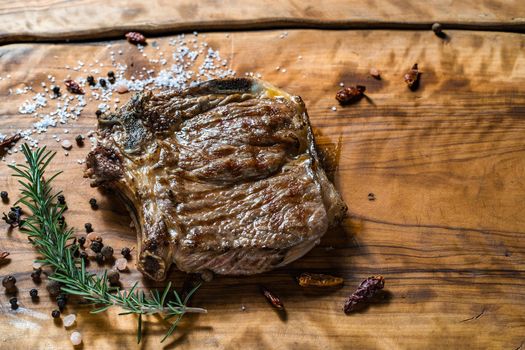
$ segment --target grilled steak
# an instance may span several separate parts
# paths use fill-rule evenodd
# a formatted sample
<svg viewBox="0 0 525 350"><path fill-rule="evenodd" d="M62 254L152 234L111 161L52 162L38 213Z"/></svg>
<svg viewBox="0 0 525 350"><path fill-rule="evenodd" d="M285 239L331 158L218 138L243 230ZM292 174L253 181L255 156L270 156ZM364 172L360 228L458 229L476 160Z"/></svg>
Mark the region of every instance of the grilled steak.
<svg viewBox="0 0 525 350"><path fill-rule="evenodd" d="M92 179L91 185L113 187L123 198L134 220L139 236L139 269L152 279L163 280L173 261L180 270L191 272L210 270L218 274L248 275L262 272L288 263L302 256L317 244L328 228L341 222L347 208L320 166L307 114L302 100L259 80L235 78L209 81L182 91L145 92L137 94L119 112L99 117L99 145L88 155L86 175Z"/></svg>

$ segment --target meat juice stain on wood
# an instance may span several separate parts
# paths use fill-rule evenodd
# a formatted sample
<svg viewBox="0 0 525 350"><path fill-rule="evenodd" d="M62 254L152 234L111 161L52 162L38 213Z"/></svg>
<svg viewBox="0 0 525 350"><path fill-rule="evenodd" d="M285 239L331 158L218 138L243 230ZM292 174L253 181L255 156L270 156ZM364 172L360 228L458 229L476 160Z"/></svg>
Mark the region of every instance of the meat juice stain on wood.
<svg viewBox="0 0 525 350"><path fill-rule="evenodd" d="M343 137L340 135L336 143L330 142L331 139L329 137L325 137L321 134L320 130L315 130L314 135L316 143L316 147L318 152L320 161L329 179L333 182L336 173L339 165L341 154Z"/></svg>

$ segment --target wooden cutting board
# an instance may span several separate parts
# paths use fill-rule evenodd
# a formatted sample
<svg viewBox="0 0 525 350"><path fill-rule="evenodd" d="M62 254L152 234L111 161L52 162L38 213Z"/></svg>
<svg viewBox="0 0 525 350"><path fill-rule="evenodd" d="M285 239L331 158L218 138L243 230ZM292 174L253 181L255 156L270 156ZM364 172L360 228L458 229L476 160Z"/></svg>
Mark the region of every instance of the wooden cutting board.
<svg viewBox="0 0 525 350"><path fill-rule="evenodd" d="M256 276L239 278L219 277L204 285L195 297L194 305L208 308L209 314L187 317L167 344L158 345L166 326L155 317L147 318L144 342L135 346L136 317L117 315L118 309L99 315L89 315L89 307L70 302L66 312L78 313L77 328L84 334L84 349L141 348L216 349L433 349L452 348L487 349L520 349L525 342L525 294L523 290L525 251L524 181L525 163L525 38L521 34L462 31L449 31L447 40L438 39L432 32L377 30L341 31L289 30L282 40L282 30L206 34L209 45L218 49L240 76L247 72L261 73L263 79L304 98L320 149L328 155L327 168L350 210L342 228L328 232L319 245L301 259L284 268ZM122 59L139 70L150 64L136 48L122 41L70 44L19 44L0 47L0 132L8 134L33 123L32 117L18 114L18 108L29 95L7 95L26 81L37 87L50 73L61 79L76 72L63 68L81 62L108 61L110 51L123 50ZM135 235L126 212L117 200L92 189L82 176L83 166L77 163L90 149L74 147L67 157L51 135L73 138L94 128L96 103L90 103L77 121L40 135L41 143L58 152L50 170L64 170L54 185L65 192L69 208L65 219L81 233L84 222L90 222L112 247L135 246ZM40 301L33 304L27 292L35 286L29 276L35 254L23 235L0 222L0 249L11 252L10 263L0 266L0 275L15 274L23 312L15 314L8 308L8 295L0 294L0 349L70 349L69 331L48 317L54 305L40 285ZM385 275L387 298L375 302L362 312L347 316L341 310L344 300L365 277L377 274ZM345 287L334 291L309 291L297 286L293 277L304 271L336 274L345 278ZM348 107L339 107L333 98L341 83L366 85L368 98ZM0 163L0 190L7 190L15 200L18 186L6 164L23 159L18 152ZM260 283L273 289L283 300L287 311L285 319L278 316L258 292ZM423 74L420 88L412 93L403 82L403 74L417 61ZM138 280L147 288L162 286L143 279L135 268L122 276L125 287ZM374 80L367 74L372 66L382 71L382 80ZM184 274L173 270L169 278L180 287ZM90 197L98 198L100 209L92 212L87 202ZM154 39L161 49L167 48L170 37ZM144 53L153 55L155 49L150 44Z"/></svg>

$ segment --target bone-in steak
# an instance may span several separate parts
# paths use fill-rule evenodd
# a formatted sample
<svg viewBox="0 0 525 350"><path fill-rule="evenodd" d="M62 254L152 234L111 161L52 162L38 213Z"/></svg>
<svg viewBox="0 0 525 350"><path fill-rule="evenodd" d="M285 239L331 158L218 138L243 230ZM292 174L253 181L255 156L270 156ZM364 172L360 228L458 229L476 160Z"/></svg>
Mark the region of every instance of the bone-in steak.
<svg viewBox="0 0 525 350"><path fill-rule="evenodd" d="M99 117L99 145L88 155L86 175L92 179L92 185L114 188L122 197L134 219L139 237L139 270L156 281L164 279L173 261L180 270L191 272L210 270L218 274L255 274L289 263L308 252L328 229L341 221L347 208L320 166L306 110L302 100L259 80L236 78L209 81L182 91L169 90L160 93L144 92L136 95L119 112Z"/></svg>

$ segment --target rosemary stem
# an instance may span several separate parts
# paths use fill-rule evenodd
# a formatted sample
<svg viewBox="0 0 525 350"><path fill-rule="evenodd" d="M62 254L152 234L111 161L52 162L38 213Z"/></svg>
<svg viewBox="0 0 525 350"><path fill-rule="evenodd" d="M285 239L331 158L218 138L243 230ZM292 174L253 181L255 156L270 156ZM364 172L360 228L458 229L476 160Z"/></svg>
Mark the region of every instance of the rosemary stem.
<svg viewBox="0 0 525 350"><path fill-rule="evenodd" d="M181 314L186 313L200 313L202 314L207 313L207 310L203 308L195 307L177 307L173 309L177 312L180 312ZM160 308L148 307L142 307L140 310L141 312L151 314L168 312L169 311L173 311L168 308L164 307Z"/></svg>
<svg viewBox="0 0 525 350"><path fill-rule="evenodd" d="M196 313L205 314L207 313L207 309L196 307L185 307L185 310L183 310L187 313Z"/></svg>

